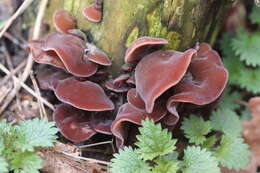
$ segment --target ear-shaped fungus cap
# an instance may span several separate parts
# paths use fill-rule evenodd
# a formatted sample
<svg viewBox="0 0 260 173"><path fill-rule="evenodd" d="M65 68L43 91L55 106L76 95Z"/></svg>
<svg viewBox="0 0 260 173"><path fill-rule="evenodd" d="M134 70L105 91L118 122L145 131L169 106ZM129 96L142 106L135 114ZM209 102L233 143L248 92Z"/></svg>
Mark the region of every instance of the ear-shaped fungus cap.
<svg viewBox="0 0 260 173"><path fill-rule="evenodd" d="M91 5L86 6L83 10L82 12L83 16L87 18L89 21L94 22L100 22L102 19L102 6L100 5L95 4L91 4Z"/></svg>
<svg viewBox="0 0 260 173"><path fill-rule="evenodd" d="M149 53L150 53L150 49L154 47L162 46L163 45L168 44L168 41L164 39L160 38L156 38L150 37L144 36L146 37L141 37L134 41L129 47L126 52L125 57L125 63L134 63L140 60L141 58Z"/></svg>
<svg viewBox="0 0 260 173"><path fill-rule="evenodd" d="M94 74L97 70L97 65L87 60L83 60L85 45L84 41L78 37L71 35L67 34L51 33L42 39L38 41L32 41L29 46L33 54L34 60L39 63L54 65L54 66L65 69L70 73L76 76L81 77L88 77Z"/></svg>
<svg viewBox="0 0 260 173"><path fill-rule="evenodd" d="M52 17L52 22L56 30L61 33L68 33L68 30L73 29L77 28L76 27L76 19L69 11L65 10L59 10L55 11L55 12Z"/></svg>
<svg viewBox="0 0 260 173"><path fill-rule="evenodd" d="M77 80L73 77L60 81L57 85L57 86L54 91L58 99L75 107L83 110L92 111L101 111L112 110L114 109L114 105L112 101L107 97L103 89L98 85L97 84L90 81L79 81Z"/></svg>
<svg viewBox="0 0 260 173"><path fill-rule="evenodd" d="M128 87L126 82L130 77L130 75L128 74L123 74L121 75L112 81L110 81L106 82L105 87L106 85L106 88L112 91L117 92L126 92L130 89L129 85Z"/></svg>
<svg viewBox="0 0 260 173"><path fill-rule="evenodd" d="M75 142L79 142L84 141L88 139L98 132L106 134L111 134L110 128L112 121L110 120L105 120L99 117L93 116L91 112L83 111L66 104L62 104L57 106L54 112L54 122L55 120L57 126L62 134L64 136L68 139Z"/></svg>
<svg viewBox="0 0 260 173"><path fill-rule="evenodd" d="M203 105L208 104L216 100L220 96L224 89L226 85L228 78L228 73L226 69L225 69L217 52L212 49L207 43L202 43L199 47L198 53L192 60L189 69L188 75L183 78L182 81L177 84L174 89L176 94L169 98L167 104L167 108L171 113L171 106L178 102L182 102L191 103L197 105Z"/></svg>
<svg viewBox="0 0 260 173"><path fill-rule="evenodd" d="M39 87L44 90L54 90L56 87L59 81L63 80L64 79L69 77L70 75L62 71L55 70L51 68L49 68L39 71L37 71L37 80L39 84Z"/></svg>
<svg viewBox="0 0 260 173"><path fill-rule="evenodd" d="M90 61L100 65L107 66L113 65L111 61L105 53L94 45L89 43L85 44L87 45L87 50L88 50L86 54L86 58Z"/></svg>
<svg viewBox="0 0 260 173"><path fill-rule="evenodd" d="M128 103L126 103L119 108L118 113L116 118L113 122L111 128L112 133L116 138L116 143L118 148L119 148L123 147L125 139L126 139L128 134L126 122L129 122L137 125L141 125L141 121L147 118L152 119L156 122L163 118L166 114L167 112L165 106L164 106L161 104L156 105L155 109L154 110L151 114L146 113L145 110L142 110L135 107Z"/></svg>
<svg viewBox="0 0 260 173"><path fill-rule="evenodd" d="M187 70L190 63L191 59L196 52L196 49L189 49L183 53L178 51L168 50L164 51L160 50L152 53L143 58L138 64L135 72L136 88L137 92L145 103L146 111L150 114L153 110L155 100L167 90L177 84L183 77Z"/></svg>

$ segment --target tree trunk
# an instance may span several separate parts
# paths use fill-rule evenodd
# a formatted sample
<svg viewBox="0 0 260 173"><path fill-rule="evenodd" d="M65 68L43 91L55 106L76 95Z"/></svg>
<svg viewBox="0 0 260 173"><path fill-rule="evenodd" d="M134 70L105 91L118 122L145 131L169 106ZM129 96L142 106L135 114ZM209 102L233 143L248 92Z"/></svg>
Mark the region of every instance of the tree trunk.
<svg viewBox="0 0 260 173"><path fill-rule="evenodd" d="M227 0L104 0L103 9L103 20L99 23L93 23L88 21L83 17L82 12L83 8L87 5L93 3L94 0L50 0L46 18L48 23L51 23L51 14L57 9L66 9L72 12L78 20L78 28L82 29L87 31L95 44L106 52L113 61L113 72L117 72L119 67L123 62L125 51L132 41L141 36L148 36L159 37L167 39L170 44L165 47L177 50L183 50L195 45L195 42L200 42L205 41L212 44L214 41L221 25L227 5Z"/></svg>

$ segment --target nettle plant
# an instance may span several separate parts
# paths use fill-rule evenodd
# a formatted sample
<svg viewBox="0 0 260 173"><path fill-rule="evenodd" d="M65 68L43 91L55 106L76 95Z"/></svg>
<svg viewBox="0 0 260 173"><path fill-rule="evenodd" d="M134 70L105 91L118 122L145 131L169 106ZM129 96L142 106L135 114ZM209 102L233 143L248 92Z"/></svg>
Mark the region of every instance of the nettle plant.
<svg viewBox="0 0 260 173"><path fill-rule="evenodd" d="M151 120L146 119L142 121L142 127L139 128L140 133L137 137L136 148L128 147L121 148L118 154L114 154L114 158L111 160L110 169L112 173L175 173L179 172L188 173L202 173L206 172L217 173L221 173L219 166L223 166L232 169L239 170L245 168L249 161L248 159L249 153L247 145L243 143L243 139L241 137L241 132L242 128L238 116L224 109L219 109L218 111L214 112L208 121L203 120L203 118L198 116L192 115L188 118L185 118L181 127L188 141L188 143L183 151L174 151L176 148L177 139L173 139L171 133L161 127L160 123L156 124Z"/></svg>
<svg viewBox="0 0 260 173"><path fill-rule="evenodd" d="M64 10L54 12L53 19L54 26L58 32L51 33L38 40L31 41L28 45L36 62L49 65L37 73L37 78L41 89L51 90L62 103L56 106L54 113L54 120L62 135L72 142L84 142L98 133L114 136L118 148L133 144L141 122L148 118L170 130L176 127L181 115L186 115L192 112L204 109L210 112L225 88L228 78L228 73L223 65L219 54L206 43L199 44L183 52L172 50L165 50L161 48L169 42L164 39L145 36L133 41L126 51L124 59L125 63L120 70L122 74L113 80L106 67L113 64L105 53L87 40L84 34L76 26L76 20L70 13ZM112 172L146 172L153 171L158 172L167 168L171 172L182 170L187 172L201 166L203 170L212 170L212 172L219 172L218 161L223 165L231 168L240 169L247 163L238 165L228 159L236 156L235 150L244 151L243 159L247 157L247 147L242 142L240 135L233 136L224 131L229 121L218 122L228 117L233 121L232 116L227 115L223 116L216 114L215 120L205 121L201 118L194 116L184 120L183 127L185 134L194 145L188 147L178 157L174 151L176 141L171 139L171 134L148 120L143 122L143 126L140 130L141 135L137 137L139 149L126 148L119 152L112 164ZM100 16L102 1L96 0L95 4L89 6L84 9L84 15L90 17L95 21L101 21ZM215 134L212 130L220 131ZM179 158L184 161L175 161ZM92 13L98 15L92 17Z"/></svg>
<svg viewBox="0 0 260 173"><path fill-rule="evenodd" d="M57 136L55 135L59 130L53 126L56 125L52 122L48 122L44 119L35 118L35 119L24 121L17 125L12 125L3 120L0 121L0 173L6 173L12 171L15 173L39 173L38 169L42 168L42 160L38 154L37 156L37 147L48 147L52 146L56 140Z"/></svg>
<svg viewBox="0 0 260 173"><path fill-rule="evenodd" d="M256 94L260 93L260 75L259 77L260 70L259 65L260 67L260 35L259 30L250 32L243 28L238 28L235 33L229 33L225 34L223 39L221 43L221 48L223 53L224 59L224 63L226 67L229 71L229 80L230 84L235 85L242 89L245 89L251 93ZM252 11L249 17L251 24L256 24L259 29L260 22L259 18L260 14L260 8L255 6Z"/></svg>

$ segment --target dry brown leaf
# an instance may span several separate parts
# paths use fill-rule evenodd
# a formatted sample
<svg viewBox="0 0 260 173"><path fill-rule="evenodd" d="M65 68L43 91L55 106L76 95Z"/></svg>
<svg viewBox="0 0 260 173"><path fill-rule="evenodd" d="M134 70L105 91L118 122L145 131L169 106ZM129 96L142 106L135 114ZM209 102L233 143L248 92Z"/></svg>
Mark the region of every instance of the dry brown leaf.
<svg viewBox="0 0 260 173"><path fill-rule="evenodd" d="M66 156L61 152L65 152L76 156L80 156L81 154L80 150L75 146L74 145L59 143L61 142L57 142L55 146L46 149L42 149L39 155L43 158L44 162L44 168L41 170L45 173L107 173L109 172L105 171L105 167L95 163L90 163L85 161L72 159L72 158Z"/></svg>

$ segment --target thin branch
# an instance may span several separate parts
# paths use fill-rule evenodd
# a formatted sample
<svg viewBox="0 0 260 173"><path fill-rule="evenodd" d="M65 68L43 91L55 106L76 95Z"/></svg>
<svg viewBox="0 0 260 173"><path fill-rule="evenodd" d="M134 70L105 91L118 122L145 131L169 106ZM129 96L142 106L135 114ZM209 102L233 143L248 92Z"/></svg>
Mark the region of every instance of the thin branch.
<svg viewBox="0 0 260 173"><path fill-rule="evenodd" d="M105 165L109 165L109 162L99 160L90 158L88 158L77 156L74 155L66 152L60 152L63 154L67 156L69 156L75 159L78 159L87 161L93 163L97 163Z"/></svg>
<svg viewBox="0 0 260 173"><path fill-rule="evenodd" d="M12 15L6 23L3 28L0 32L0 39L3 35L12 24L17 17L24 12L24 10L34 1L32 0L25 0L15 13Z"/></svg>
<svg viewBox="0 0 260 173"><path fill-rule="evenodd" d="M41 97L40 97L29 87L25 84L23 83L25 82L20 81L17 77L13 77L13 79L14 79L16 83L18 83L26 90L32 95L37 98L39 99L47 106L51 109L54 110L54 106L45 99ZM0 70L1 70L8 75L12 74L11 73L5 66L0 63ZM1 111L0 109L0 113L1 115Z"/></svg>
<svg viewBox="0 0 260 173"><path fill-rule="evenodd" d="M85 145L79 146L79 148L82 148L80 149L85 148L86 148L95 146L107 144L111 144L113 142L111 141L106 141L102 142L96 143Z"/></svg>

